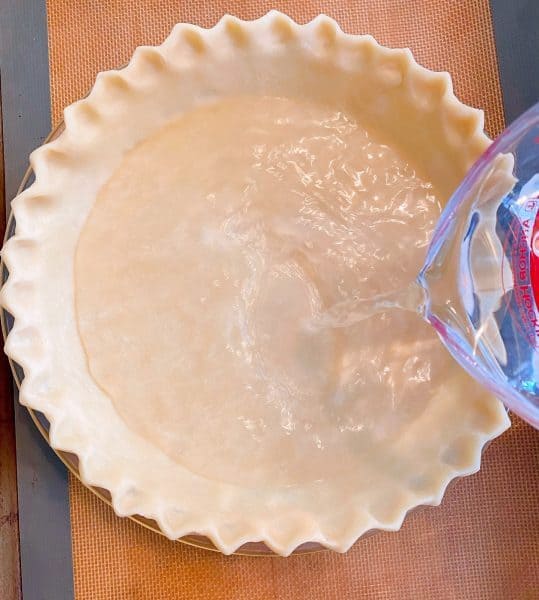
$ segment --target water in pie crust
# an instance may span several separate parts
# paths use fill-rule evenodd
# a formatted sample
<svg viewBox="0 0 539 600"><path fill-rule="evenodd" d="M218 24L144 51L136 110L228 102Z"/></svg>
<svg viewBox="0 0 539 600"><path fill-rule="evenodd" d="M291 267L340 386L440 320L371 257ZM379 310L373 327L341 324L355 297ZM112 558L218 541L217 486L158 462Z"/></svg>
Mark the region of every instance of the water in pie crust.
<svg viewBox="0 0 539 600"><path fill-rule="evenodd" d="M389 460L395 442L407 432L438 394L458 390L464 375L450 358L433 331L417 314L383 304L346 327L319 326L328 308L348 300L386 298L414 282L441 209L438 192L395 147L363 127L360 119L335 108L275 97L234 97L190 111L131 149L100 192L79 239L75 262L75 289L79 331L91 375L131 430L198 475L242 486L287 486L342 477Z"/></svg>

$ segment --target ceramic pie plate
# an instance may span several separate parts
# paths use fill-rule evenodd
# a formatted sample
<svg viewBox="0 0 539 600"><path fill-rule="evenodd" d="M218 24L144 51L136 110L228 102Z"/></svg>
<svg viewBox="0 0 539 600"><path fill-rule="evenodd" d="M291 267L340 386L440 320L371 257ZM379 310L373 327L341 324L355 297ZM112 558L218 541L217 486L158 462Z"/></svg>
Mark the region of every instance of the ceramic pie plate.
<svg viewBox="0 0 539 600"><path fill-rule="evenodd" d="M115 513L153 522L171 540L197 533L227 555L249 543L258 543L283 556L308 543L343 552L369 530L399 530L406 513L415 506L439 503L450 480L477 471L483 446L510 424L502 405L461 375L448 375L417 414L402 417L406 425L384 443L384 428L375 423L373 439L380 451L356 469L348 447L340 454L315 436L312 462L302 446L288 446L294 425L286 409L275 439L269 434L273 454L263 453L266 426L254 421L235 413L250 438L238 437L237 422L226 428L219 419L237 399L226 395L228 378L198 377L215 395L204 396L200 415L181 396L174 396L180 411L161 414L168 397L160 382L184 364L167 365L178 348L162 353L168 329L179 326L175 320L156 321L151 311L118 333L109 317L107 295L124 272L115 262L127 254L124 233L137 220L168 228L166 195L172 190L160 187L161 179L178 170L187 181L192 170L200 180L214 168L202 171L197 163L186 169L191 149L196 154L203 130L211 141L221 130L215 114L222 116L221 154L231 151L228 120L241 120L253 105L263 114L290 110L300 119L307 113L316 127L334 128L333 142L340 144L354 122L341 115L352 114L420 162L422 171L433 181L443 203L487 144L481 112L464 106L453 96L449 75L429 72L416 64L408 51L383 49L370 36L346 36L331 19L322 16L301 27L280 13L273 12L254 22L245 22L226 16L211 30L178 24L162 46L138 48L126 69L100 74L88 97L68 107L64 112L65 131L30 156L36 181L12 202L16 230L3 249L3 260L9 276L2 290L2 306L15 320L6 342L6 354L25 372L20 389L20 402L47 418L49 442L55 450L77 456L79 478L90 488L108 490ZM154 210L131 208L116 222L105 218L90 235L88 225L110 189L120 194L137 179L142 197L155 199ZM152 278L161 274L161 269L144 270L144 280L122 291L127 306L153 294L161 302ZM167 145L186 133L179 120L196 112L180 165L170 161ZM167 169L154 179L136 173L159 154ZM148 337L137 360L128 332L142 329ZM211 272L211 263L182 264L186 272ZM108 257L101 252L117 235L124 244ZM158 310L177 310L185 301L180 295L172 307L168 295ZM151 236L134 242L155 252ZM320 105L339 116L320 120ZM232 168L227 167L218 183L226 188ZM174 235L183 235L190 222L179 221ZM347 436L356 435L364 426L345 426ZM95 302L88 307L82 289L90 289ZM113 326L100 330L93 316ZM107 206L116 219L120 202ZM288 127L287 116L278 115L277 122ZM124 368L131 376L117 379ZM130 173L123 166L133 159ZM218 403L220 385L225 399ZM114 317L122 322L123 308ZM84 248L92 234L94 244ZM199 340L196 327L190 337ZM149 376L147 364L155 364ZM138 402L129 408L131 396Z"/></svg>

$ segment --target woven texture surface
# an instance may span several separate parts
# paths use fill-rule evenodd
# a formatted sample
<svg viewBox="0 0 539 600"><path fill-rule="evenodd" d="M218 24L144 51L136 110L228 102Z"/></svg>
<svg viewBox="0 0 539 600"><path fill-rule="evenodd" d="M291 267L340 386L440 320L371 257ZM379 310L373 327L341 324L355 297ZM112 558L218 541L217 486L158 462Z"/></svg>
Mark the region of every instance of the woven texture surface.
<svg viewBox="0 0 539 600"><path fill-rule="evenodd" d="M514 427L487 449L481 473L452 484L441 508L427 508L408 517L400 534L381 533L359 541L347 555L328 553L281 558L226 557L169 541L125 519L115 517L112 510L73 479L71 483L71 510L76 600L132 600L205 599L218 600L287 599L455 599L480 600L539 599L539 434L516 419ZM411 48L418 61L432 69L451 72L457 95L468 104L485 109L487 131L493 135L503 129L503 115L488 0L345 0L268 2L252 0L213 1L133 0L77 0L48 0L48 16L53 122L59 121L63 107L87 93L98 71L125 64L137 45L160 43L176 22L185 21L211 27L226 11L243 18L255 18L276 7L302 23L322 12L335 17L346 32L373 34L383 45Z"/></svg>

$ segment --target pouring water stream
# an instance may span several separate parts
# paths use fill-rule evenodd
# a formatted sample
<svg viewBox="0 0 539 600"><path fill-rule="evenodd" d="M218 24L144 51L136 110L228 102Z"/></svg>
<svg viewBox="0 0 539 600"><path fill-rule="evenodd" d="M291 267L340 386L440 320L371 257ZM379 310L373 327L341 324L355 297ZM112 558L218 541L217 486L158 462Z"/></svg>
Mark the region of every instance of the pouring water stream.
<svg viewBox="0 0 539 600"><path fill-rule="evenodd" d="M356 296L329 307L309 324L314 328L349 328L374 315L392 310L412 311L435 327L442 341L457 361L475 378L494 393L511 409L539 429L539 104L513 123L490 147L474 166L448 203L437 225L424 266L417 279L406 287L371 297Z"/></svg>

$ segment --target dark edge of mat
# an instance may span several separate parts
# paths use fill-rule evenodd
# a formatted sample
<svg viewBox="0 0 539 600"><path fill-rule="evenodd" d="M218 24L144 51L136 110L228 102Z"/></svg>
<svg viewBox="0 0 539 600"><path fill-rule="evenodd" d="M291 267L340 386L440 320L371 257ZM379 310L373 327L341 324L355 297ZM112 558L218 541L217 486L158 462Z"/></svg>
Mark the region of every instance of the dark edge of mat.
<svg viewBox="0 0 539 600"><path fill-rule="evenodd" d="M26 409L19 405L15 388L15 422L22 592L24 600L70 600L74 598L68 480L66 469L47 445L34 425ZM0 5L0 66L4 148L6 213L28 166L28 156L33 149L42 144L51 127L46 0L1 0Z"/></svg>
<svg viewBox="0 0 539 600"><path fill-rule="evenodd" d="M506 126L526 110L539 101L539 0L490 0L491 11L502 92Z"/></svg>

